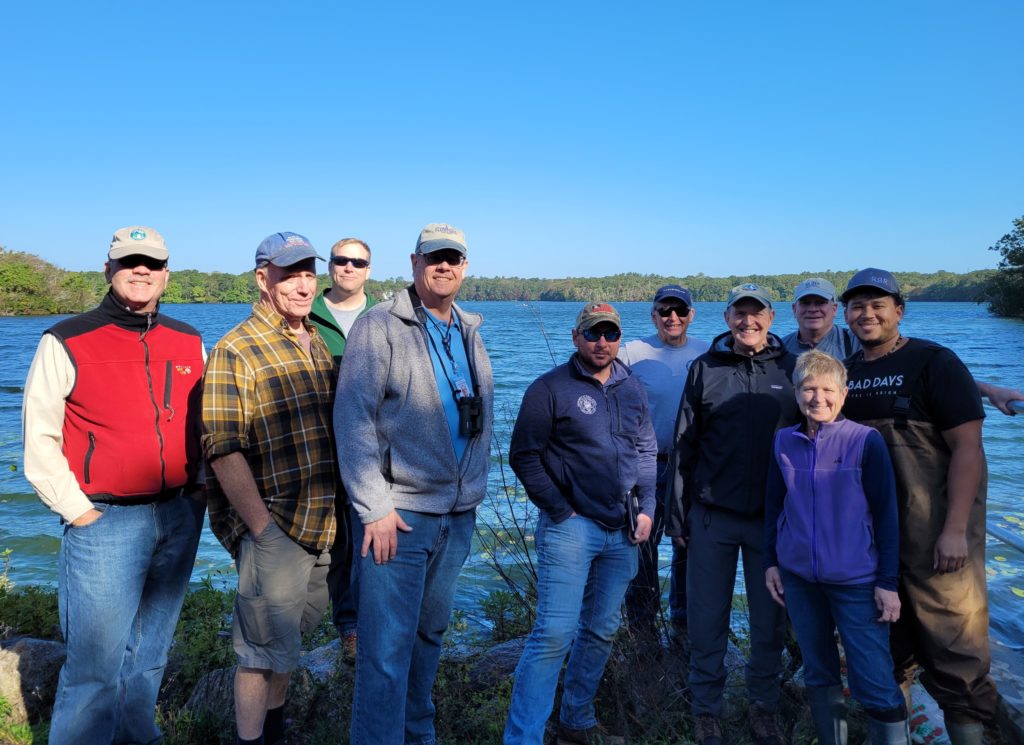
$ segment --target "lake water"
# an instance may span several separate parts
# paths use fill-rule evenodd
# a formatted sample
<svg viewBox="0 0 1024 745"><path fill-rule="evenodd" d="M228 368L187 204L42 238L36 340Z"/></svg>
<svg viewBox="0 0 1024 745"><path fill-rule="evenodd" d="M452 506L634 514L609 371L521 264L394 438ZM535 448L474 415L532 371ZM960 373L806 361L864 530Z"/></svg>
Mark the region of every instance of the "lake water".
<svg viewBox="0 0 1024 745"><path fill-rule="evenodd" d="M57 318L0 318L0 391L0 550L12 548L10 578L19 585L54 584L56 555L62 530L57 518L41 505L22 475L20 417L23 384L38 338ZM988 550L989 589L993 634L1007 645L1024 647L1024 553L1011 545L1024 546L1024 511L1019 494L1024 478L1024 416L1007 417L988 405L984 436L990 471L989 528L1007 542L990 535ZM506 415L513 419L523 392L533 379L572 352L570 333L579 303L467 302L465 308L483 313L486 318L482 333L493 362L499 437L503 452L509 431L501 425ZM934 339L953 348L979 379L1024 389L1024 363L1005 350L1024 350L1024 322L994 318L981 306L965 303L910 303L903 326L904 334ZM249 313L248 305L167 305L162 311L193 325L201 331L208 347ZM474 618L481 599L492 589L504 586L477 546L460 580L456 605ZM234 585L234 571L230 558L207 528L202 538L192 581L214 574L215 584ZM692 336L709 340L725 329L722 318L725 303L701 303L690 331ZM648 303L620 303L626 340L652 333ZM480 522L491 521L505 489L502 472L495 457L491 484L492 499L481 512ZM780 336L795 329L788 305L780 305L774 329ZM519 501L510 508L522 516L528 508Z"/></svg>

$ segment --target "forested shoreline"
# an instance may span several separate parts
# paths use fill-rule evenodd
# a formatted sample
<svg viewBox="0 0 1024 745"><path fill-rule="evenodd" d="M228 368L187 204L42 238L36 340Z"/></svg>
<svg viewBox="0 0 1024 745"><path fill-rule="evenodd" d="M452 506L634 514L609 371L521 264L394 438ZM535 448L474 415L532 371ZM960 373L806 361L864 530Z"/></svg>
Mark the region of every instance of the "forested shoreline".
<svg viewBox="0 0 1024 745"><path fill-rule="evenodd" d="M823 277L842 288L857 269L838 271L810 271L798 274L758 275L712 277L702 274L683 276L624 273L601 277L573 277L552 279L512 277L467 277L460 292L460 300L562 301L581 302L598 299L614 302L649 300L660 285L676 282L688 287L697 302L724 301L730 288L742 282L753 281L770 288L776 298L789 301L794 285L811 276ZM106 291L106 282L101 271L74 272L61 269L32 254L0 249L0 315L39 315L79 312L94 305ZM251 303L258 297L253 273L202 272L191 269L176 270L172 265L170 282L162 301L168 303ZM990 269L961 274L944 271L930 273L896 272L897 277L909 299L922 301L989 302L988 288L999 271ZM366 290L377 298L409 284L409 279L395 278L368 281ZM321 287L329 286L327 275L322 274Z"/></svg>

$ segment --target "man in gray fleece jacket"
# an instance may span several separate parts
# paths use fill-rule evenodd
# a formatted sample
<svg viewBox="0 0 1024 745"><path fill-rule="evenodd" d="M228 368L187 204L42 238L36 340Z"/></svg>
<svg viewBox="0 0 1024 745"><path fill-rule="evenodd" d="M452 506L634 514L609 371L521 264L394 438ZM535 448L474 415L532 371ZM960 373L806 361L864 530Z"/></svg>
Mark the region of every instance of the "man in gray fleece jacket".
<svg viewBox="0 0 1024 745"><path fill-rule="evenodd" d="M468 554L475 523L475 509L486 493L493 414L493 383L490 363L478 331L483 318L453 305L468 266L463 232L446 224L430 224L421 232L412 260L414 283L391 300L376 305L353 324L340 370L334 414L340 472L353 508L353 542L359 583L356 679L351 721L352 744L434 743L432 689L458 575Z"/></svg>

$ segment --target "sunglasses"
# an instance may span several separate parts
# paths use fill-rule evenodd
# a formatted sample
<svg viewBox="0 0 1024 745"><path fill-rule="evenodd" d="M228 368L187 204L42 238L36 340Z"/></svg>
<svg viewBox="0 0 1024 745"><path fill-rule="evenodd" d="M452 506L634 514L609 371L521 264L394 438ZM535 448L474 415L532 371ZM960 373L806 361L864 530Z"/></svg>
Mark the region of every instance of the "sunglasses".
<svg viewBox="0 0 1024 745"><path fill-rule="evenodd" d="M115 260L121 267L126 268L133 269L139 266L144 266L151 271L160 271L167 267L167 260L159 260L148 256L140 255L130 255Z"/></svg>
<svg viewBox="0 0 1024 745"><path fill-rule="evenodd" d="M668 318L674 311L677 316L681 318L689 314L689 308L685 307L670 307L666 308L656 308L655 312L662 318Z"/></svg>
<svg viewBox="0 0 1024 745"><path fill-rule="evenodd" d="M427 265L434 266L444 263L454 267L460 266L465 262L466 258L461 254L456 251L437 251L425 254L420 254Z"/></svg>
<svg viewBox="0 0 1024 745"><path fill-rule="evenodd" d="M621 337L621 331L616 329L610 329L601 331L591 328L580 332L585 339L589 342L596 342L603 337L607 341L612 343L618 341Z"/></svg>
<svg viewBox="0 0 1024 745"><path fill-rule="evenodd" d="M370 261L366 259L348 257L341 255L331 256L330 262L334 265L339 266L343 266L350 263L354 268L360 269L364 269L370 266Z"/></svg>

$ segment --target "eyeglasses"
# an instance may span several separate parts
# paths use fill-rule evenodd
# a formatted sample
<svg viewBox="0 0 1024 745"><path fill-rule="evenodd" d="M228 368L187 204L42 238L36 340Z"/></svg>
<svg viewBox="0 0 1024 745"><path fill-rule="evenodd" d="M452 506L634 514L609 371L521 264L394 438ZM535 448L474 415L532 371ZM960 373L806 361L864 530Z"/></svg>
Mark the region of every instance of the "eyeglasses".
<svg viewBox="0 0 1024 745"><path fill-rule="evenodd" d="M596 342L603 337L607 341L613 343L617 341L621 338L621 331L616 329L609 329L601 331L591 328L580 332L585 339L589 342Z"/></svg>
<svg viewBox="0 0 1024 745"><path fill-rule="evenodd" d="M366 259L348 257L341 255L331 256L330 262L334 265L339 266L343 266L350 263L354 268L360 269L364 269L370 266L370 261Z"/></svg>
<svg viewBox="0 0 1024 745"><path fill-rule="evenodd" d="M144 266L151 271L161 271L167 267L167 260L160 260L144 255L136 254L119 258L114 260L122 267L132 269L140 266Z"/></svg>
<svg viewBox="0 0 1024 745"><path fill-rule="evenodd" d="M655 311L661 318L667 318L674 312L681 318L689 314L689 307L682 306L684 307L668 307L656 308Z"/></svg>
<svg viewBox="0 0 1024 745"><path fill-rule="evenodd" d="M442 250L424 254L420 254L427 265L434 266L444 263L454 267L460 266L465 262L466 257L456 251L446 251Z"/></svg>

